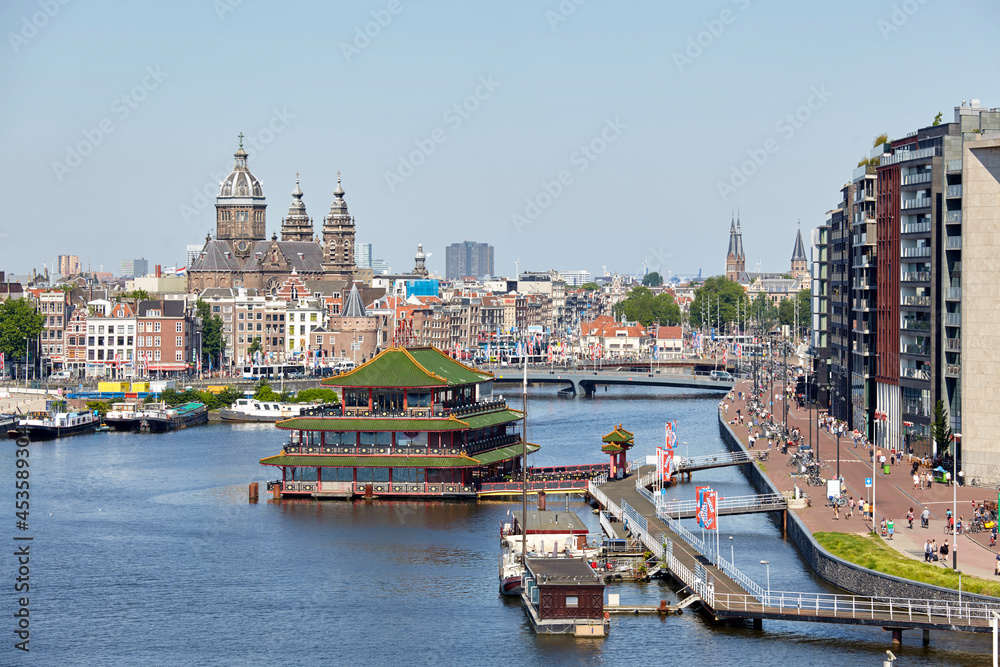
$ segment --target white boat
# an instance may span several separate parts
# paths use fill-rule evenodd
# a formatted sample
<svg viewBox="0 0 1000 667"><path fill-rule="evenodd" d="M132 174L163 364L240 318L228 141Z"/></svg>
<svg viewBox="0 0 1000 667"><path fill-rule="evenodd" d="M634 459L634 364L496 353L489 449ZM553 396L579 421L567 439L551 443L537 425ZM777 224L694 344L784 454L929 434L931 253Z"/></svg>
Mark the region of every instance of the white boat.
<svg viewBox="0 0 1000 667"><path fill-rule="evenodd" d="M93 433L95 429L100 423L99 418L89 411L56 412L54 407L48 412L31 412L24 418L19 420L16 428L8 429L8 438L28 437L31 441L46 440L84 433Z"/></svg>
<svg viewBox="0 0 1000 667"><path fill-rule="evenodd" d="M224 421L253 422L275 422L298 416L303 408L311 406L303 404L290 404L260 401L252 398L240 398L230 408L220 410L220 418Z"/></svg>

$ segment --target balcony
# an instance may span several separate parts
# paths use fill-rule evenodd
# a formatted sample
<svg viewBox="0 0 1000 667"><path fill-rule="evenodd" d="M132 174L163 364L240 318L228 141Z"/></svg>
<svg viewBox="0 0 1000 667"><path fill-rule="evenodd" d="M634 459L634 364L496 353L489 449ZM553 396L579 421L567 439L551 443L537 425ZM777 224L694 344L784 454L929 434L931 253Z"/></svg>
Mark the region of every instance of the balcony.
<svg viewBox="0 0 1000 667"><path fill-rule="evenodd" d="M962 210L956 210L954 211L948 211L946 217L946 223L962 223Z"/></svg>
<svg viewBox="0 0 1000 667"><path fill-rule="evenodd" d="M901 272L901 282L921 282L925 283L930 281L930 271L918 271L916 272Z"/></svg>
<svg viewBox="0 0 1000 667"><path fill-rule="evenodd" d="M929 296L920 296L906 295L901 297L901 306L908 306L929 307L931 304Z"/></svg>
<svg viewBox="0 0 1000 667"><path fill-rule="evenodd" d="M946 324L950 326L961 326L961 313L946 313Z"/></svg>
<svg viewBox="0 0 1000 667"><path fill-rule="evenodd" d="M919 197L912 199L906 199L901 202L901 209L904 210L931 207L931 198L927 197Z"/></svg>
<svg viewBox="0 0 1000 667"><path fill-rule="evenodd" d="M936 146L917 150L897 150L893 155L881 158L881 166L885 166L894 164L905 161L921 159L925 159L940 155L940 147Z"/></svg>
<svg viewBox="0 0 1000 667"><path fill-rule="evenodd" d="M929 222L922 222L920 223L910 223L902 225L901 233L904 234L929 233L932 228L932 224Z"/></svg>
<svg viewBox="0 0 1000 667"><path fill-rule="evenodd" d="M962 184L958 184L954 185L948 185L946 192L946 198L960 198L962 195Z"/></svg>
<svg viewBox="0 0 1000 667"><path fill-rule="evenodd" d="M946 248L950 250L955 249L961 249L962 245L962 236L948 236L946 242Z"/></svg>
<svg viewBox="0 0 1000 667"><path fill-rule="evenodd" d="M919 173L907 175L902 178L902 185L912 185L931 182L932 176L932 171L925 171Z"/></svg>
<svg viewBox="0 0 1000 667"><path fill-rule="evenodd" d="M901 322L901 329L912 331L930 331L930 322L925 320L905 319Z"/></svg>
<svg viewBox="0 0 1000 667"><path fill-rule="evenodd" d="M915 368L902 368L900 374L902 378L921 380L928 381L930 378L929 372L926 370Z"/></svg>
<svg viewBox="0 0 1000 667"><path fill-rule="evenodd" d="M854 310L867 311L874 307L874 304L868 299L854 299Z"/></svg>
<svg viewBox="0 0 1000 667"><path fill-rule="evenodd" d="M915 258L930 257L931 253L931 248L928 246L919 246L915 247L907 247L901 248L901 258Z"/></svg>
<svg viewBox="0 0 1000 667"><path fill-rule="evenodd" d="M903 354L911 355L930 356L929 346L924 345L906 344L902 344L900 351Z"/></svg>
<svg viewBox="0 0 1000 667"><path fill-rule="evenodd" d="M948 351L961 351L961 338L947 338L945 348Z"/></svg>
<svg viewBox="0 0 1000 667"><path fill-rule="evenodd" d="M947 160L946 171L950 173L962 172L962 158L958 159Z"/></svg>
<svg viewBox="0 0 1000 667"><path fill-rule="evenodd" d="M947 364L945 368L945 373L947 377L960 377L961 371L961 366L958 364Z"/></svg>
<svg viewBox="0 0 1000 667"><path fill-rule="evenodd" d="M962 291L961 287L951 287L948 288L945 296L946 300L961 300L962 296Z"/></svg>

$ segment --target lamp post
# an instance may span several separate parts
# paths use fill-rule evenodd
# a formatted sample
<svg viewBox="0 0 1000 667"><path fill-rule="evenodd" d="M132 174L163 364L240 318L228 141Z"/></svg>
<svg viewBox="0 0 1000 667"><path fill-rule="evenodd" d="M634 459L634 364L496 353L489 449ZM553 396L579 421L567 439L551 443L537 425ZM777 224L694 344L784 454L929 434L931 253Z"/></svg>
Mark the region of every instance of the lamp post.
<svg viewBox="0 0 1000 667"><path fill-rule="evenodd" d="M729 536L730 543L731 549L731 564L735 569L734 548L734 538L733 536Z"/></svg>
<svg viewBox="0 0 1000 667"><path fill-rule="evenodd" d="M952 449L953 467L951 483L953 488L953 533L952 531L954 545L952 549L953 561L953 570L957 570L957 549L954 547L957 546L958 537L956 529L958 520L957 509L957 451L953 444Z"/></svg>
<svg viewBox="0 0 1000 667"><path fill-rule="evenodd" d="M761 560L760 563L766 565L767 579L767 601L764 605L769 606L770 591L769 568L769 560Z"/></svg>

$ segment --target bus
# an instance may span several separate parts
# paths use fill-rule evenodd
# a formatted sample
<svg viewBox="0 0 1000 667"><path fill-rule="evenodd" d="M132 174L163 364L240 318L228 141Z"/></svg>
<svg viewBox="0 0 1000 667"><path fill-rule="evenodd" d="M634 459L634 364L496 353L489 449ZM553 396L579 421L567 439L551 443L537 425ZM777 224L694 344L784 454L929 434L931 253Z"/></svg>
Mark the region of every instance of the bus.
<svg viewBox="0 0 1000 667"><path fill-rule="evenodd" d="M262 379L275 380L273 379L305 377L305 367L301 364L274 364L272 365L244 365L242 372L243 379L257 380Z"/></svg>

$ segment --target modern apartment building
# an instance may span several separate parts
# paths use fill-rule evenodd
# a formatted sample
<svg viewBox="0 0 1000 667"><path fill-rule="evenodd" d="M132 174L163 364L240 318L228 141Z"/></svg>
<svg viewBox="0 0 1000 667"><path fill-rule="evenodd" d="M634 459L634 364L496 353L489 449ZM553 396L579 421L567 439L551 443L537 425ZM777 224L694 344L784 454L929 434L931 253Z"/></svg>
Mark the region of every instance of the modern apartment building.
<svg viewBox="0 0 1000 667"><path fill-rule="evenodd" d="M494 249L492 245L470 241L452 244L446 248L446 279L453 279L465 277L473 277L480 278L484 276L492 277L494 273Z"/></svg>
<svg viewBox="0 0 1000 667"><path fill-rule="evenodd" d="M66 277L78 275L82 272L82 266L78 256L70 255L57 255L57 266L58 272L61 276Z"/></svg>
<svg viewBox="0 0 1000 667"><path fill-rule="evenodd" d="M133 278L146 276L148 272L148 260L142 258L137 259L122 260L121 265L121 275L125 278Z"/></svg>
<svg viewBox="0 0 1000 667"><path fill-rule="evenodd" d="M875 308L877 272L876 251L876 189L877 185L876 166L869 161L881 157L884 144L880 143L865 162L857 167L852 176L849 207L851 228L850 282L848 286L852 307L851 315L850 368L850 427L863 433L871 440L875 438L873 416L876 409L875 390L876 331Z"/></svg>

